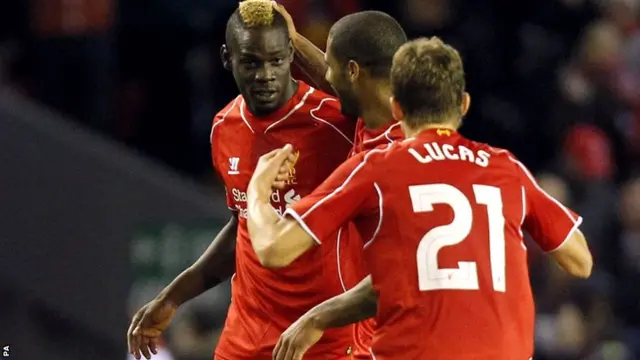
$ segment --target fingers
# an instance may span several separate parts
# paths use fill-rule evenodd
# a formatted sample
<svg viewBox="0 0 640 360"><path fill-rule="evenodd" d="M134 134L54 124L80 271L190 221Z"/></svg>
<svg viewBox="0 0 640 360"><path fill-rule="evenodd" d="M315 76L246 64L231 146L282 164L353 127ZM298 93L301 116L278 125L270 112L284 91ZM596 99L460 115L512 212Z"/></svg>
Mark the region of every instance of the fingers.
<svg viewBox="0 0 640 360"><path fill-rule="evenodd" d="M293 154L290 155L290 156L280 167L272 185L272 187L281 190L287 187L289 184L288 182L291 176L290 171L292 162Z"/></svg>
<svg viewBox="0 0 640 360"><path fill-rule="evenodd" d="M272 1L272 5L275 10L282 15L284 15L285 9L283 5L279 4L275 1Z"/></svg>
<svg viewBox="0 0 640 360"><path fill-rule="evenodd" d="M272 188L275 189L279 190L283 190L288 187L288 182L284 181L277 181L272 184Z"/></svg>
<svg viewBox="0 0 640 360"><path fill-rule="evenodd" d="M152 354L157 355L158 353L158 338L156 337L154 337L149 339L149 348Z"/></svg>
<svg viewBox="0 0 640 360"><path fill-rule="evenodd" d="M151 359L151 354L149 350L149 338L142 336L142 345L140 348L140 350L145 358L147 359Z"/></svg>
<svg viewBox="0 0 640 360"><path fill-rule="evenodd" d="M301 359L304 352L299 350L295 344L295 341L291 339L289 335L283 334L279 339L274 349L273 356L273 360L288 360Z"/></svg>
<svg viewBox="0 0 640 360"><path fill-rule="evenodd" d="M292 145L288 144L282 148L277 150L275 154L272 156L271 161L282 166L288 161L293 161L293 155L292 153L293 149Z"/></svg>
<svg viewBox="0 0 640 360"><path fill-rule="evenodd" d="M282 150L282 148L277 148L261 156L261 159L266 160L268 160L274 157L278 152Z"/></svg>
<svg viewBox="0 0 640 360"><path fill-rule="evenodd" d="M285 162L289 161L293 162L295 160L295 156L292 154L293 149L292 145L288 144L283 147L272 151L267 153L260 157L260 162L264 163L268 167L276 166L276 164L281 167Z"/></svg>
<svg viewBox="0 0 640 360"><path fill-rule="evenodd" d="M283 358L283 360L293 360L295 357L296 350L294 345L290 343L286 346L286 352Z"/></svg>
<svg viewBox="0 0 640 360"><path fill-rule="evenodd" d="M280 352L282 348L282 336L281 336L278 341L276 345L272 354L272 360L279 360L281 359Z"/></svg>
<svg viewBox="0 0 640 360"><path fill-rule="evenodd" d="M137 348L135 348L133 354L136 359L141 359L143 355L147 359L151 359L152 355L157 355L158 351L158 337L154 336L148 336L144 334L136 336L139 338L139 344Z"/></svg>
<svg viewBox="0 0 640 360"><path fill-rule="evenodd" d="M133 317L127 332L127 337L128 351L133 354L133 351L136 347L134 341L133 331L137 326L140 321L141 316L139 311Z"/></svg>
<svg viewBox="0 0 640 360"><path fill-rule="evenodd" d="M296 349L294 353L293 352L291 360L302 360L303 358L304 352L303 352L298 349Z"/></svg>
<svg viewBox="0 0 640 360"><path fill-rule="evenodd" d="M158 343L157 342L161 332L157 330L151 329L143 330L140 324L148 323L146 311L139 311L133 318L127 333L127 339L129 351L136 359L141 359L143 355L147 359L151 359L151 354L157 354Z"/></svg>

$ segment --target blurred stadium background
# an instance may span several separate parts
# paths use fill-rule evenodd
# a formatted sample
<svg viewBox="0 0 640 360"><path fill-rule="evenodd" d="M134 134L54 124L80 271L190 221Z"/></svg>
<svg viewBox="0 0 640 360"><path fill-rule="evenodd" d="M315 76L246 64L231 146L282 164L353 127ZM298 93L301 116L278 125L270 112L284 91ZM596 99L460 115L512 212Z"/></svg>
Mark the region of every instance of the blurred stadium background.
<svg viewBox="0 0 640 360"><path fill-rule="evenodd" d="M212 116L237 93L232 77L220 67L218 52L227 19L238 1L234 0L1 0L0 9L0 345L10 345L10 356L19 359L125 359L125 334L130 313L147 300L200 254L227 217L222 191L211 169L208 138ZM323 48L329 26L342 15L364 9L380 9L401 20L411 37L437 34L456 46L464 57L473 104L462 133L511 150L533 169L546 190L584 215L584 228L596 257L596 271L589 281L572 281L530 246L532 282L537 296L537 359L640 359L640 0L406 0L384 1L346 0L282 0L296 19L298 29ZM220 287L185 307L166 339L174 360L210 359L228 304L228 287Z"/></svg>

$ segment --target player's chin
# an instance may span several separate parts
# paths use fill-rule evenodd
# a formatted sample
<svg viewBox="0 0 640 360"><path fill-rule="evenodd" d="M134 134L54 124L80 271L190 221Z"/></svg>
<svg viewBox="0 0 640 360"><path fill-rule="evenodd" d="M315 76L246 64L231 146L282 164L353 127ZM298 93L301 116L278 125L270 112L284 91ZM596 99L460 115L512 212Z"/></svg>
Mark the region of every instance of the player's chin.
<svg viewBox="0 0 640 360"><path fill-rule="evenodd" d="M281 95L277 92L267 92L263 93L252 93L252 102L257 110L261 113L268 113L273 112L279 109L281 102Z"/></svg>

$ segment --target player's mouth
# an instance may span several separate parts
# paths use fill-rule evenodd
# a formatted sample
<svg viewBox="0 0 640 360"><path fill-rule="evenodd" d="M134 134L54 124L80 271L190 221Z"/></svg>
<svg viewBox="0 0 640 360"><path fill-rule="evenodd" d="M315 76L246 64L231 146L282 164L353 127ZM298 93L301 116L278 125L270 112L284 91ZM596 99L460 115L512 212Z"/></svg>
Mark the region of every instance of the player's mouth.
<svg viewBox="0 0 640 360"><path fill-rule="evenodd" d="M272 102L276 100L277 100L278 94L279 93L275 90L271 89L258 89L260 90L256 90L252 91L253 95L255 99L261 102L268 103Z"/></svg>

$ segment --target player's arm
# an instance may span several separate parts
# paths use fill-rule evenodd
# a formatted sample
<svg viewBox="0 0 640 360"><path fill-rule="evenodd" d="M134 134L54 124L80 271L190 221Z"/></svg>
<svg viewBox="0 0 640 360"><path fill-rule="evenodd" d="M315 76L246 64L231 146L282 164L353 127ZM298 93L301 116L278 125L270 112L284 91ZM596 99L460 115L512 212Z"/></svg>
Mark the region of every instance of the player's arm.
<svg viewBox="0 0 640 360"><path fill-rule="evenodd" d="M283 187L288 175L288 161L292 161L291 146L287 144L285 148L274 151L261 157L247 190L248 229L253 248L262 266L275 268L287 266L313 246L322 244L320 239L329 239L341 225L354 217L366 208L366 204L370 204L372 192L376 194L373 183L365 174L369 171L364 168L364 155L353 157L339 167L311 194L300 200L287 209L284 217L277 214L269 202L273 187ZM378 205L376 197L376 211Z"/></svg>
<svg viewBox="0 0 640 360"><path fill-rule="evenodd" d="M369 275L353 288L342 294L327 300L311 309L305 316L311 318L316 327L322 330L337 327L341 327L361 321L375 316L377 311L378 294L373 287L371 275Z"/></svg>
<svg viewBox="0 0 640 360"><path fill-rule="evenodd" d="M217 235L203 254L188 268L179 275L158 295L158 299L164 301L168 301L178 306L196 297L226 280L230 278L235 271L235 249L238 223L237 212L233 212L228 222Z"/></svg>
<svg viewBox="0 0 640 360"><path fill-rule="evenodd" d="M205 252L196 262L176 278L154 299L139 309L133 317L127 333L127 339L129 351L137 359L143 357L150 359L152 354L156 354L160 337L171 321L178 307L185 302L199 295L230 277L235 268L235 241L237 229L237 214L234 213L227 224L219 233Z"/></svg>
<svg viewBox="0 0 640 360"><path fill-rule="evenodd" d="M294 220L288 217L280 217L271 205L269 197L255 196L248 196L248 230L254 250L262 266L269 268L278 268L287 266L309 249L315 245L313 238ZM255 194L258 192L247 192L251 193Z"/></svg>
<svg viewBox="0 0 640 360"><path fill-rule="evenodd" d="M582 222L582 218L556 200L539 187L532 175L521 163L513 159L518 168L523 186L524 196L524 219L523 226L546 253L556 260L559 265L571 275L585 279L591 275L593 260L584 235L578 228Z"/></svg>
<svg viewBox="0 0 640 360"><path fill-rule="evenodd" d="M376 316L378 296L373 287L371 276L368 276L352 289L340 295L325 301L308 311L284 331L274 349L273 360L301 359L308 349L318 342L327 328L340 327L358 322Z"/></svg>
<svg viewBox="0 0 640 360"><path fill-rule="evenodd" d="M291 16L282 5L273 2L274 9L280 13L284 17L287 22L289 31L295 51L294 64L300 68L314 84L319 89L328 94L335 95L333 88L326 80L325 75L327 71L328 65L326 64L324 52L317 47L309 40L297 32L295 25Z"/></svg>
<svg viewBox="0 0 640 360"><path fill-rule="evenodd" d="M593 260L584 235L579 229L576 229L570 236L560 247L548 253L564 270L576 277L586 278L590 276L593 265Z"/></svg>

